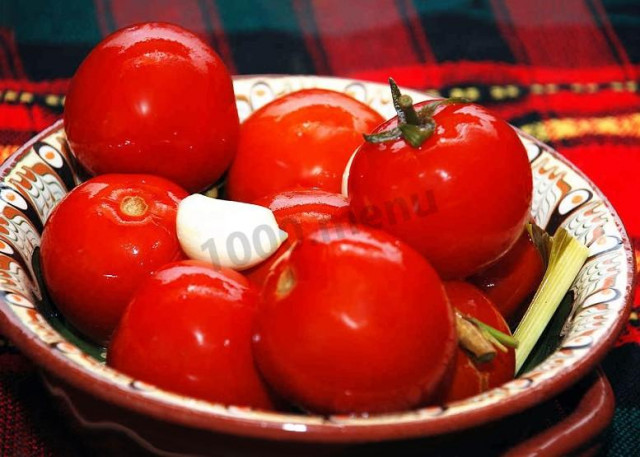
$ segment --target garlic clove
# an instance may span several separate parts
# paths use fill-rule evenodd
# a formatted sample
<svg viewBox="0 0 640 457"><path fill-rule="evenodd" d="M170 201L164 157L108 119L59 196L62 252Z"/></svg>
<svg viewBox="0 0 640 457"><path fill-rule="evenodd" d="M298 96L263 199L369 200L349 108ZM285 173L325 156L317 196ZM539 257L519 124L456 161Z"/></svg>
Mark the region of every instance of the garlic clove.
<svg viewBox="0 0 640 457"><path fill-rule="evenodd" d="M287 233L280 229L271 210L261 206L212 198L199 194L193 194L182 200L179 205L177 215L177 234L182 248L189 258L209 262L213 264L238 270L243 270L254 266L271 256L287 238Z"/></svg>

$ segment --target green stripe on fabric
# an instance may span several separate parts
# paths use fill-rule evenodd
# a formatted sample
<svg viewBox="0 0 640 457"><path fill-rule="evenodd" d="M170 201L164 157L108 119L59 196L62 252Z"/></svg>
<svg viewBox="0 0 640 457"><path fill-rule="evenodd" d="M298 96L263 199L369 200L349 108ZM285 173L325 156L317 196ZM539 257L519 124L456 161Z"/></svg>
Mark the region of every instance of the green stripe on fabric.
<svg viewBox="0 0 640 457"><path fill-rule="evenodd" d="M420 15L432 15L440 13L455 14L462 16L477 17L482 17L488 20L492 18L492 10L489 0L453 0L443 1L421 0L413 0L414 7Z"/></svg>
<svg viewBox="0 0 640 457"><path fill-rule="evenodd" d="M63 44L92 44L98 42L101 38L96 17L94 2L86 0L28 0L0 0L0 27L6 27L14 30L19 42L25 44L34 44L45 43L50 45Z"/></svg>
<svg viewBox="0 0 640 457"><path fill-rule="evenodd" d="M610 431L610 437L606 451L606 455L610 457L629 456L637 455L640 450L640 410L635 408L617 407ZM615 440L610 438L615 436Z"/></svg>
<svg viewBox="0 0 640 457"><path fill-rule="evenodd" d="M240 1L216 1L216 7L224 24L226 34L252 32L268 30L276 30L279 32L288 32L299 33L299 28L294 10L289 0L281 0L277 2L273 2L273 0L255 0L250 2Z"/></svg>
<svg viewBox="0 0 640 457"><path fill-rule="evenodd" d="M413 5L420 18L424 32L428 40L432 51L438 62L467 60L474 61L491 61L514 62L514 57L508 44L505 40L497 23L493 8L489 0L455 0L443 2L427 0L412 0Z"/></svg>
<svg viewBox="0 0 640 457"><path fill-rule="evenodd" d="M273 0L237 1L217 0L215 5L232 52L237 73L241 74L254 73L317 73L316 68L306 46L304 32L301 28L291 0L281 0L277 2Z"/></svg>

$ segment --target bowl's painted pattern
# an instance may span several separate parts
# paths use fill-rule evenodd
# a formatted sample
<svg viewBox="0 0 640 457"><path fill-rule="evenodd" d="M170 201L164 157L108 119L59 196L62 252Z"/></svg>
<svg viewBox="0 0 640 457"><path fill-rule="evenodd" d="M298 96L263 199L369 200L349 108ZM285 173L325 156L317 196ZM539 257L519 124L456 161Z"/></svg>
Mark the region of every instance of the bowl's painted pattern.
<svg viewBox="0 0 640 457"><path fill-rule="evenodd" d="M55 356L93 382L119 390L125 398L143 398L161 408L163 404L190 411L200 411L219 421L233 418L256 425L252 430L239 428L238 433L261 435L256 428L277 429L280 437L314 431L320 435L331 429L340 428L343 438L349 434L348 430L386 427L389 433L377 436L393 437L393 427L409 424L416 425L414 435L430 430L429 423L456 416L474 418L460 423L466 426L481 422L482 416L467 413L485 411L494 418L511 412L496 406L509 400L523 399L511 413L550 396L577 379L574 368L583 374L593 365L611 343L627 312L633 277L632 251L619 219L599 191L576 169L548 147L521 133L531 162L534 179L534 197L532 213L538 224L550 228L565 227L589 247L590 256L574 284L575 299L571 318L567 321L561 347L539 366L522 377L478 396L442 407L429 407L407 412L366 417L336 416L328 417L270 413L200 401L166 392L112 370L71 344L46 321L33 303L42 296L34 277L32 254L39 244L41 228L54 206L79 180L74 171L72 159L60 121L15 153L0 169L0 295L3 299L0 308L16 331L37 342L48 346ZM306 87L322 87L345 92L370 105L389 118L394 111L385 85L333 78L261 76L236 79L235 84L236 98L241 119L277 96ZM425 95L407 89L416 102L426 99ZM218 428L214 420L210 427ZM556 379L564 380L554 385ZM29 347L22 347L29 354Z"/></svg>

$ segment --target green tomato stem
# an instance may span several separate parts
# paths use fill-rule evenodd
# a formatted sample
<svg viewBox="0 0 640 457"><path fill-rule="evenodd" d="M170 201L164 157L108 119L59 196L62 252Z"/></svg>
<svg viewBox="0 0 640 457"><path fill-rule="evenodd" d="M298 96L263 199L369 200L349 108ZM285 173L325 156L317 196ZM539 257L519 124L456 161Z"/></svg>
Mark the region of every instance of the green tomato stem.
<svg viewBox="0 0 640 457"><path fill-rule="evenodd" d="M517 339L473 317L466 317L470 321L480 328L480 329L488 334L499 343L504 346L512 348L517 348L519 344Z"/></svg>
<svg viewBox="0 0 640 457"><path fill-rule="evenodd" d="M392 101L398 117L398 124L406 123L405 115L401 108L400 109L399 99L402 95L400 90L393 78L389 77L388 81L389 81L390 88L392 99Z"/></svg>
<svg viewBox="0 0 640 457"><path fill-rule="evenodd" d="M401 130L403 138L414 148L419 148L433 133L434 129L429 126L421 126L410 124L402 124L397 127Z"/></svg>
<svg viewBox="0 0 640 457"><path fill-rule="evenodd" d="M398 98L398 104L400 108L405 115L406 123L411 125L420 126L421 122L415 109L413 105L413 100L409 95L403 94Z"/></svg>
<svg viewBox="0 0 640 457"><path fill-rule="evenodd" d="M402 131L398 127L378 133L374 134L363 134L365 141L372 143L381 143L389 141L398 139L402 137Z"/></svg>

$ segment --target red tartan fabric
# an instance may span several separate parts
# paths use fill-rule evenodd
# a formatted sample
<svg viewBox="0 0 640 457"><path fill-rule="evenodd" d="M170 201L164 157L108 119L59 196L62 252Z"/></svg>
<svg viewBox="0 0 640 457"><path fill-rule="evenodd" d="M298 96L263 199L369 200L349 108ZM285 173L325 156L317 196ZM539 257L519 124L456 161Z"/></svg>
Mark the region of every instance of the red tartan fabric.
<svg viewBox="0 0 640 457"><path fill-rule="evenodd" d="M29 418L26 410L20 399L19 384L8 381L11 377L26 378L25 374L31 373L34 369L23 357L17 354L2 354L0 358L2 369L0 373L0 408L3 412L0 416L0 455L25 455L42 456L51 455L40 439Z"/></svg>

